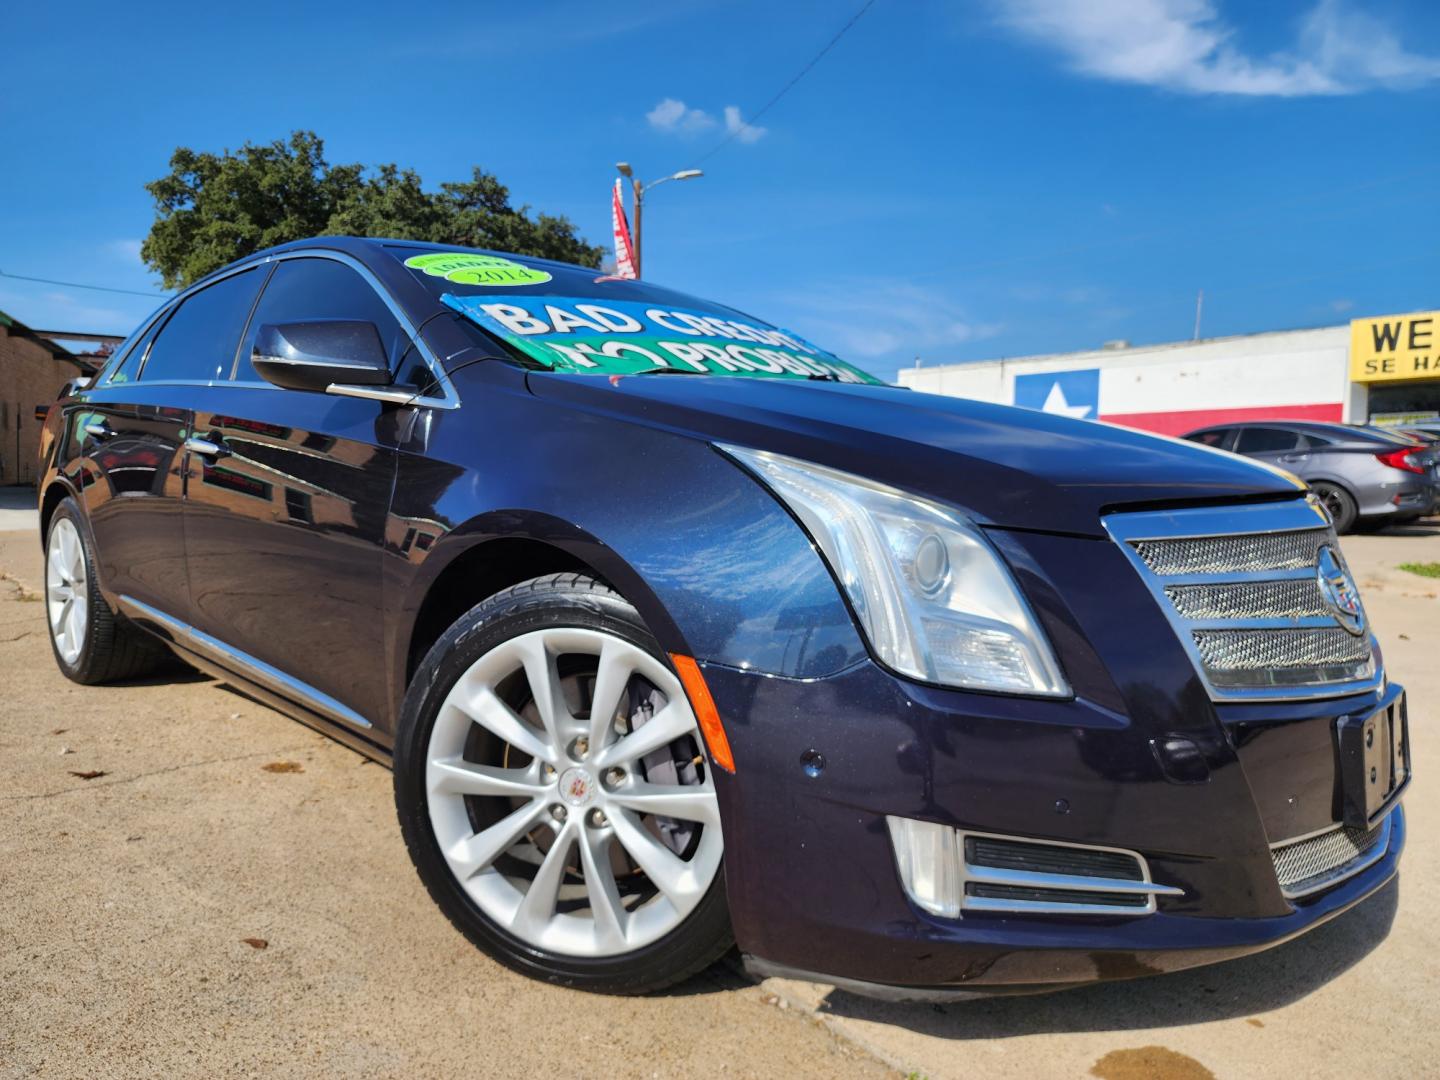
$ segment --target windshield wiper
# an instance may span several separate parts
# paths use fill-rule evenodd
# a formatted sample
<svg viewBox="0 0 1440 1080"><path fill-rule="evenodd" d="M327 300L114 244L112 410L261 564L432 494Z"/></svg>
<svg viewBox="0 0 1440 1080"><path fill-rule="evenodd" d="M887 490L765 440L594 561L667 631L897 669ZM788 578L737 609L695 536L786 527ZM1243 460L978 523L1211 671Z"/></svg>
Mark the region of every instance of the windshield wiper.
<svg viewBox="0 0 1440 1080"><path fill-rule="evenodd" d="M624 375L674 374L679 375L695 375L702 376L709 375L709 371L697 371L665 366L659 366L628 372L617 373Z"/></svg>

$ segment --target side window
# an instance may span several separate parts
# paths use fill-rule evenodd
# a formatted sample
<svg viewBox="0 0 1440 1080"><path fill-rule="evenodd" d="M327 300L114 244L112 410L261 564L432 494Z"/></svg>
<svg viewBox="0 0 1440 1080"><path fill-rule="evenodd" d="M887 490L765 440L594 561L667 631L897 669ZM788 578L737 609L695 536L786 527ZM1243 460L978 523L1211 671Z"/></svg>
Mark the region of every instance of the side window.
<svg viewBox="0 0 1440 1080"><path fill-rule="evenodd" d="M409 344L409 338L392 312L370 284L352 268L335 260L320 258L297 258L280 262L266 287L256 308L243 344L237 366L238 377L255 382L261 379L249 362L255 338L261 325L326 320L347 320L368 321L375 325L392 363Z"/></svg>
<svg viewBox="0 0 1440 1080"><path fill-rule="evenodd" d="M1297 433L1278 428L1254 427L1241 429L1236 451L1240 453L1270 453L1291 451L1298 448L1301 439Z"/></svg>
<svg viewBox="0 0 1440 1080"><path fill-rule="evenodd" d="M221 280L188 297L159 330L139 375L140 381L226 379L233 366L236 346L263 278L258 270L250 269Z"/></svg>
<svg viewBox="0 0 1440 1080"><path fill-rule="evenodd" d="M147 352L156 335L168 316L168 312L154 320L152 324L146 328L144 334L132 343L128 350L120 356L112 371L105 378L105 382L115 384L133 382Z"/></svg>
<svg viewBox="0 0 1440 1080"><path fill-rule="evenodd" d="M1202 431L1186 437L1190 440L1204 445L1223 449L1234 429L1221 428Z"/></svg>
<svg viewBox="0 0 1440 1080"><path fill-rule="evenodd" d="M1332 446L1336 444L1333 439L1311 432L1301 436L1300 448L1305 449Z"/></svg>

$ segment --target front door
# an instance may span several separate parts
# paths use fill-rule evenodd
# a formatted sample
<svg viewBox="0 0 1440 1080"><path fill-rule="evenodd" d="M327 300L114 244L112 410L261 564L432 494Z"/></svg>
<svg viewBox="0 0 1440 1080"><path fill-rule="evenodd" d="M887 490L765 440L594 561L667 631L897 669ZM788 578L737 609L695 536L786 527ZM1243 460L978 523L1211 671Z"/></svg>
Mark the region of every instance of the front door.
<svg viewBox="0 0 1440 1080"><path fill-rule="evenodd" d="M242 654L256 678L330 719L363 729L389 712L380 586L383 543L396 466L395 428L403 411L374 401L280 388L260 380L248 358L260 325L332 319L372 321L396 359L409 341L396 318L359 271L332 258L302 257L279 262L256 307L231 382L201 388L195 399L194 435L210 449L191 476L185 516L194 627Z"/></svg>

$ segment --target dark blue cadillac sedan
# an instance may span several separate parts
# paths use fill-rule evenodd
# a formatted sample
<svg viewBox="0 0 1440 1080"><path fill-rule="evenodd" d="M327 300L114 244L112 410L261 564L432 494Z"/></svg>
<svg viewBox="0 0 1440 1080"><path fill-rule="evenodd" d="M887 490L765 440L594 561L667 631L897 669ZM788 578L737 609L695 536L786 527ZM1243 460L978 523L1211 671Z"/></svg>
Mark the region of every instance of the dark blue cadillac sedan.
<svg viewBox="0 0 1440 1080"><path fill-rule="evenodd" d="M83 684L138 676L172 652L394 768L398 820L421 880L459 930L505 964L542 979L601 992L644 993L686 978L737 945L756 972L796 974L890 996L1029 991L1173 970L1263 949L1310 929L1366 898L1395 874L1406 828L1399 800L1410 775L1404 694L1391 683L1326 513L1289 475L1202 447L1093 423L889 388L797 335L720 305L575 266L408 242L325 238L268 250L220 270L167 303L123 345L98 377L49 408L42 441L46 606L57 663Z"/></svg>

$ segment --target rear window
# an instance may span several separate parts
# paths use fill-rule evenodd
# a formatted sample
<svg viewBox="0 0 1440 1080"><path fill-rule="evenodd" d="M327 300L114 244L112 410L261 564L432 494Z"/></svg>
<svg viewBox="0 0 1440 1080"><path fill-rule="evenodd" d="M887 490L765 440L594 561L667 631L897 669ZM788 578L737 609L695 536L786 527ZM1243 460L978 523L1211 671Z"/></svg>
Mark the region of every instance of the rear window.
<svg viewBox="0 0 1440 1080"><path fill-rule="evenodd" d="M1235 451L1243 454L1248 453L1281 452L1297 449L1300 444L1300 436L1295 432L1277 428L1243 428L1240 432Z"/></svg>
<svg viewBox="0 0 1440 1080"><path fill-rule="evenodd" d="M833 380L877 385L882 381L791 332L729 308L635 280L616 278L566 265L526 261L478 252L446 251L394 245L389 249L421 284L441 301L529 360L556 372L637 374L673 371L711 375Z"/></svg>

